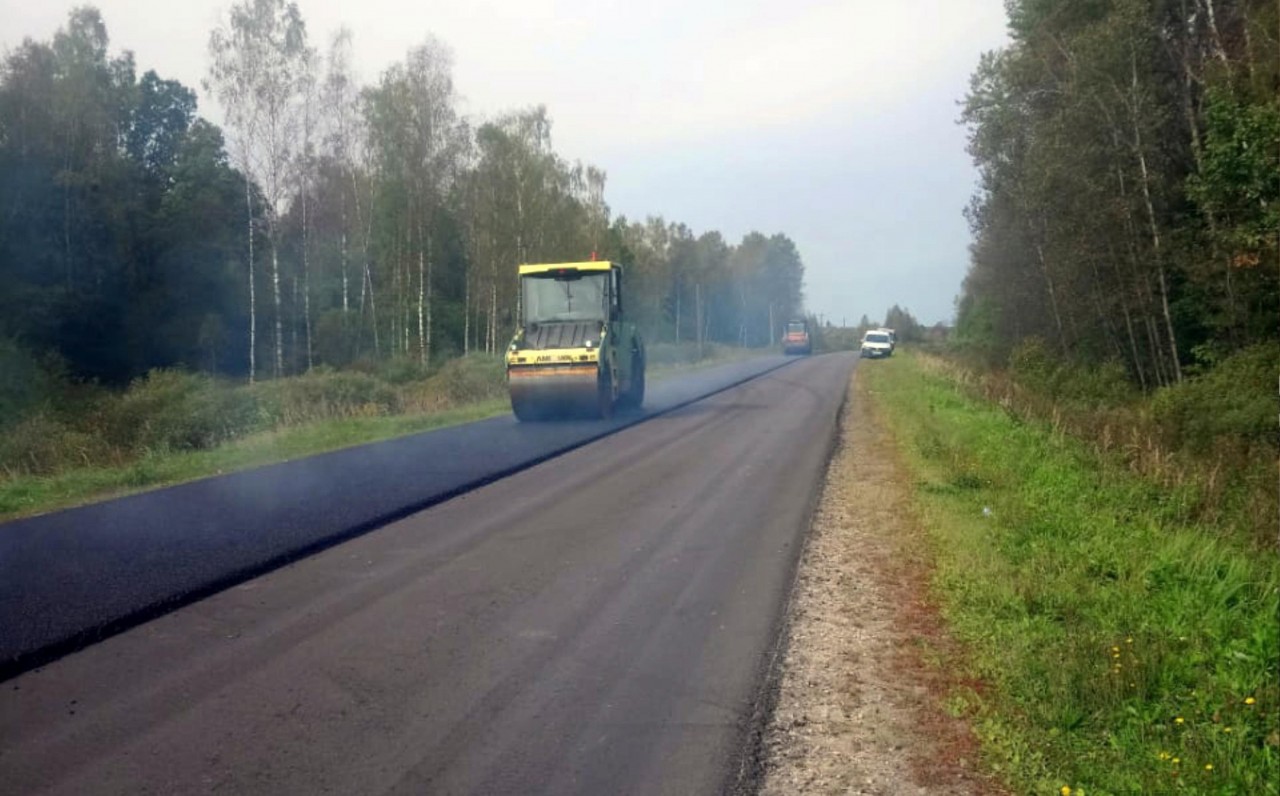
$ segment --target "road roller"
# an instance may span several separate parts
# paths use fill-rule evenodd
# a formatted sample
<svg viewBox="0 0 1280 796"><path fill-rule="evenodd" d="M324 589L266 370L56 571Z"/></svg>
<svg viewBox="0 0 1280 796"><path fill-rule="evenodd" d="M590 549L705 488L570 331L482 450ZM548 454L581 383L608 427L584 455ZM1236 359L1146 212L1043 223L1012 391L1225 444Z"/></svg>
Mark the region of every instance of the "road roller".
<svg viewBox="0 0 1280 796"><path fill-rule="evenodd" d="M795 354L809 355L812 351L812 342L807 321L800 319L788 321L783 338L783 352L788 355Z"/></svg>
<svg viewBox="0 0 1280 796"><path fill-rule="evenodd" d="M636 409L644 401L646 356L643 342L635 325L627 320L624 311L624 267L616 262L593 261L518 266L521 299L519 324L506 354L508 384L513 412L521 422L568 418L610 418L617 408Z"/></svg>

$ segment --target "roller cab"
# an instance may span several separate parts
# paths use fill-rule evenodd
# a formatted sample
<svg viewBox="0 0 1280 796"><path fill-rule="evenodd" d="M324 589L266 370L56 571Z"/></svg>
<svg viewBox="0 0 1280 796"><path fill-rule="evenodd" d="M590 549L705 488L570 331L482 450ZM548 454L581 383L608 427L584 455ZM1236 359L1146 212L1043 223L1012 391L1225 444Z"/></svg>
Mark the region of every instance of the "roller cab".
<svg viewBox="0 0 1280 796"><path fill-rule="evenodd" d="M623 306L623 266L607 261L520 265L520 322L506 355L508 382L513 412L522 421L578 417L608 418L617 407L639 407L643 401L645 385L645 349L637 329L625 318Z"/></svg>

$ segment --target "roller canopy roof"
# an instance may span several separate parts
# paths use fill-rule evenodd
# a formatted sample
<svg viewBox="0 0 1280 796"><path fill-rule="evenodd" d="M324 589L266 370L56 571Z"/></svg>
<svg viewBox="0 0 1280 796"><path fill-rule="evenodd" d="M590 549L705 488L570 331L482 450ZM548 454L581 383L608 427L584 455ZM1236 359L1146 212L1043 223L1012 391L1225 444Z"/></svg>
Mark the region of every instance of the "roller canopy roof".
<svg viewBox="0 0 1280 796"><path fill-rule="evenodd" d="M610 270L615 264L609 261L588 261L582 262L539 264L523 264L518 267L520 276L544 273L550 273L562 270L569 271L585 271L598 272Z"/></svg>

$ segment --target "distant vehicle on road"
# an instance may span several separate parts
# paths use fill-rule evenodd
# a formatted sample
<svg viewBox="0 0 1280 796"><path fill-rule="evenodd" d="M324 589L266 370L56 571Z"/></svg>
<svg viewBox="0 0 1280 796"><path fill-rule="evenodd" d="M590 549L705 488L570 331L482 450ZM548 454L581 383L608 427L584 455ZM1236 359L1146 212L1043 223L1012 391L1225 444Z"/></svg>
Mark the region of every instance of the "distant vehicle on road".
<svg viewBox="0 0 1280 796"><path fill-rule="evenodd" d="M798 354L809 355L812 350L812 344L807 322L803 320L792 320L787 323L783 338L783 348L784 354Z"/></svg>
<svg viewBox="0 0 1280 796"><path fill-rule="evenodd" d="M891 333L885 330L869 330L864 335L861 342L861 358L884 358L892 355L894 346Z"/></svg>

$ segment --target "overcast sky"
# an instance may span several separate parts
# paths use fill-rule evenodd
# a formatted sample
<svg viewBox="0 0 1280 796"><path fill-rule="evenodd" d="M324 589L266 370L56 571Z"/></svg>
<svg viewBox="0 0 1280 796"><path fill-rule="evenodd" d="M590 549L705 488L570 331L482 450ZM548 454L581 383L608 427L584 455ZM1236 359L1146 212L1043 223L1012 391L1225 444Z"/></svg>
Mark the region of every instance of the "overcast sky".
<svg viewBox="0 0 1280 796"><path fill-rule="evenodd" d="M854 323L864 312L876 321L893 302L909 308L924 323L949 319L967 261L968 230L961 214L977 178L968 158L957 106L980 53L1005 42L1002 0L362 0L344 3L297 0L313 43L321 50L341 24L352 29L357 70L366 84L430 33L452 47L464 114L484 118L518 107L545 103L553 120L553 145L562 156L596 164L608 172L607 200L614 212L636 220L651 214L686 223L697 232L718 229L733 242L747 231L783 232L795 240L805 261L807 308L832 320ZM134 50L140 72L150 69L198 90L207 68L207 36L232 4L227 0L99 0L114 51ZM0 0L0 47L11 48L26 36L47 41L78 2ZM221 114L201 91L201 111L221 125Z"/></svg>

